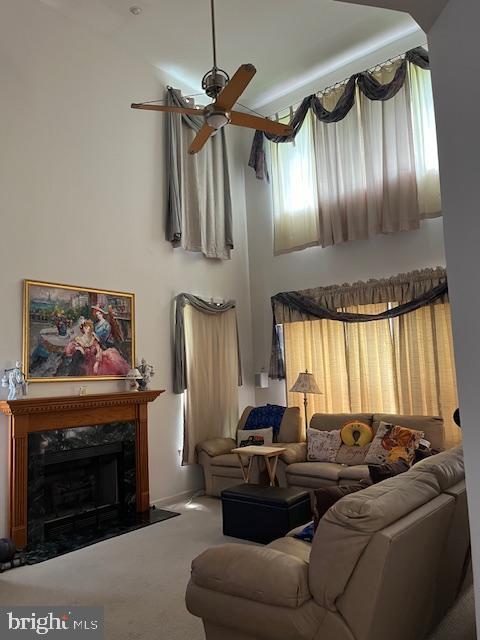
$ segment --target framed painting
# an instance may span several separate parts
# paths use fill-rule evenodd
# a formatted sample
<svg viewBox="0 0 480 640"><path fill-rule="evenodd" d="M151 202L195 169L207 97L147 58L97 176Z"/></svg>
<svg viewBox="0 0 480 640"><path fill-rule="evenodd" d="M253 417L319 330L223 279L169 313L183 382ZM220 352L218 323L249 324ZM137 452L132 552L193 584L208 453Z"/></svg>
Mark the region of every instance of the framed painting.
<svg viewBox="0 0 480 640"><path fill-rule="evenodd" d="M125 377L135 363L135 301L134 294L35 281L24 280L23 369L29 382L120 379Z"/></svg>

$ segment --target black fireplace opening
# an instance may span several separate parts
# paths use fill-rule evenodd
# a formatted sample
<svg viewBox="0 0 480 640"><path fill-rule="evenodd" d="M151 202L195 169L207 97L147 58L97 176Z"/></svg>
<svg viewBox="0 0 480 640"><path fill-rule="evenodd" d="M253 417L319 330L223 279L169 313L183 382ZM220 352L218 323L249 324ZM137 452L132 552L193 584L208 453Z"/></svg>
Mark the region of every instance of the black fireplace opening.
<svg viewBox="0 0 480 640"><path fill-rule="evenodd" d="M44 540L51 540L61 535L99 527L107 522L117 520L125 510L123 484L118 481L123 477L123 442L45 454L44 479L44 507L45 511Z"/></svg>
<svg viewBox="0 0 480 640"><path fill-rule="evenodd" d="M144 513L136 513L136 422L125 421L36 432L28 434L27 532L27 548L21 552L23 562L34 564L178 515L172 511L153 508Z"/></svg>

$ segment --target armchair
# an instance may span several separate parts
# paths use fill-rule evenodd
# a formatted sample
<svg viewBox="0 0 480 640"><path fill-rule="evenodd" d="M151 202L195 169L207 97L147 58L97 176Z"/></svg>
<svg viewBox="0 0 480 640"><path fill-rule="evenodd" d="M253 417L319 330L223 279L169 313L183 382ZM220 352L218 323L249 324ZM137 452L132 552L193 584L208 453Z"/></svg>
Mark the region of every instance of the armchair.
<svg viewBox="0 0 480 640"><path fill-rule="evenodd" d="M237 455L231 452L237 445L233 438L213 438L205 441L197 445L198 462L203 468L206 494L219 497L222 490L230 486L243 482L243 476ZM277 475L280 486L286 486L285 468L294 462L304 461L306 457L305 432L301 423L300 411L299 407L289 407L285 411L281 424L277 442L273 446L285 447L287 450L281 454L277 468ZM251 474L251 482L260 483L262 470L259 462L255 459ZM243 429L253 407L247 406L243 412L237 426L237 431Z"/></svg>

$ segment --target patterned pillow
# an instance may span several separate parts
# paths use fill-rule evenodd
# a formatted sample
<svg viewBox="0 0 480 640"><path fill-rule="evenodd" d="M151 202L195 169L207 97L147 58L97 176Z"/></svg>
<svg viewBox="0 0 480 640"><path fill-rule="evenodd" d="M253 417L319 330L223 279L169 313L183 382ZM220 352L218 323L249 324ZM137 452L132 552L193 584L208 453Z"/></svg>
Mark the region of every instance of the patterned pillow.
<svg viewBox="0 0 480 640"><path fill-rule="evenodd" d="M419 446L420 442L425 433L397 425L381 422L374 439L370 446L368 453L365 459L365 464L383 464L387 462L395 462L400 459L405 460L410 466L414 459L416 450Z"/></svg>
<svg viewBox="0 0 480 640"><path fill-rule="evenodd" d="M248 430L269 427L273 427L273 432L275 439L278 434L286 407L285 406L266 404L268 405L253 408L247 418L244 429Z"/></svg>
<svg viewBox="0 0 480 640"><path fill-rule="evenodd" d="M341 445L341 439L340 430L327 431L308 428L307 431L307 461L330 462L335 462L337 454Z"/></svg>
<svg viewBox="0 0 480 640"><path fill-rule="evenodd" d="M237 446L242 447L253 445L260 446L266 445L267 446L271 446L273 441L273 430L272 427L254 430L253 429L247 430L237 430Z"/></svg>

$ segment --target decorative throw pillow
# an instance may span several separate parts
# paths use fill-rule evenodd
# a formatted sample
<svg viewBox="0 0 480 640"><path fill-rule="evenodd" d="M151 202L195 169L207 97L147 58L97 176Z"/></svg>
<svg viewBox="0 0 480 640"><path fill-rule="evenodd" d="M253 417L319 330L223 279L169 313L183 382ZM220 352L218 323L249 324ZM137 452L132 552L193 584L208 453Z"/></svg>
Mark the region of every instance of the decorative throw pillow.
<svg viewBox="0 0 480 640"><path fill-rule="evenodd" d="M376 465L368 465L370 475L371 479L374 484L408 471L410 467L408 463L402 459L397 460L399 461Z"/></svg>
<svg viewBox="0 0 480 640"><path fill-rule="evenodd" d="M413 463L415 452L419 445L420 441L424 437L424 432L414 430L397 425L381 422L365 459L365 464L383 464L387 462L394 462L400 459L405 460L409 466Z"/></svg>
<svg viewBox="0 0 480 640"><path fill-rule="evenodd" d="M341 445L341 441L340 430L326 431L309 428L307 430L307 461L328 462L335 462L337 454Z"/></svg>
<svg viewBox="0 0 480 640"><path fill-rule="evenodd" d="M359 484L333 486L320 488L314 491L315 502L314 517L314 530L316 531L320 520L329 509L333 505L342 498L349 494L357 492L368 487L368 483L357 483Z"/></svg>
<svg viewBox="0 0 480 640"><path fill-rule="evenodd" d="M253 430L237 430L237 446L242 447L253 445L260 446L266 445L268 446L272 445L273 439L273 430L271 426L269 428Z"/></svg>
<svg viewBox="0 0 480 640"><path fill-rule="evenodd" d="M313 521L311 521L302 529L292 536L296 538L311 543L313 540L315 530Z"/></svg>
<svg viewBox="0 0 480 640"><path fill-rule="evenodd" d="M337 454L336 459L336 463L348 466L363 465L365 462L365 458L369 450L369 444L363 447L353 446L349 446L342 444Z"/></svg>
<svg viewBox="0 0 480 640"><path fill-rule="evenodd" d="M272 427L274 437L276 438L280 429L281 422L286 409L285 406L266 404L268 405L253 408L248 417L245 424L244 429L247 430Z"/></svg>
<svg viewBox="0 0 480 640"><path fill-rule="evenodd" d="M374 435L372 427L368 424L364 422L356 420L345 422L345 424L341 427L341 437L344 444L348 446L363 447L371 443Z"/></svg>

